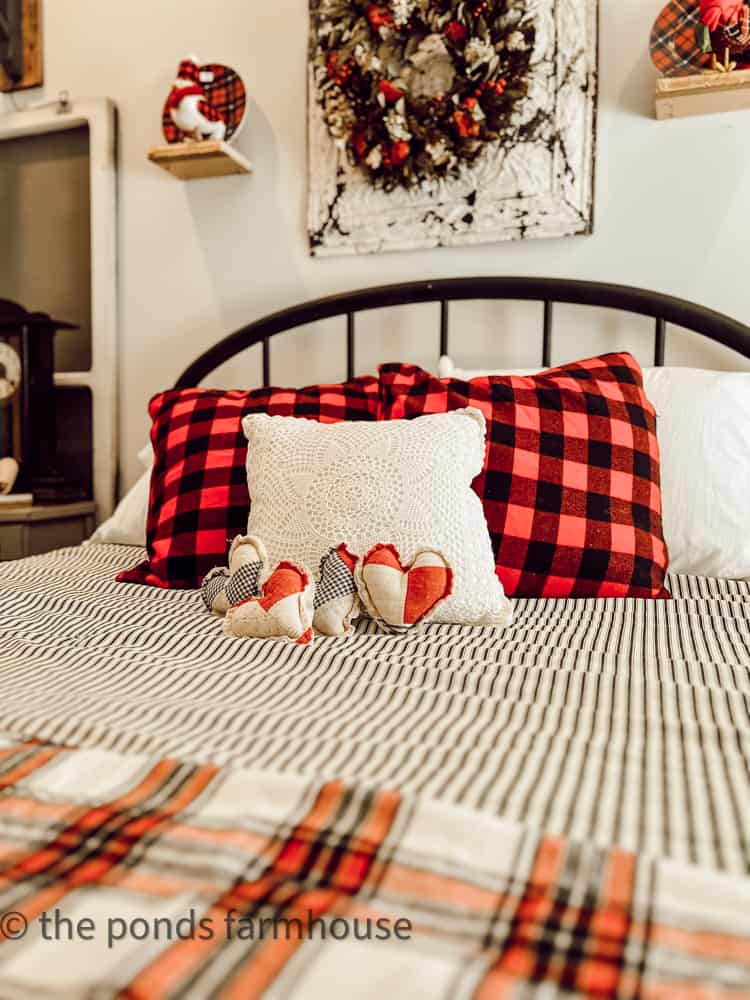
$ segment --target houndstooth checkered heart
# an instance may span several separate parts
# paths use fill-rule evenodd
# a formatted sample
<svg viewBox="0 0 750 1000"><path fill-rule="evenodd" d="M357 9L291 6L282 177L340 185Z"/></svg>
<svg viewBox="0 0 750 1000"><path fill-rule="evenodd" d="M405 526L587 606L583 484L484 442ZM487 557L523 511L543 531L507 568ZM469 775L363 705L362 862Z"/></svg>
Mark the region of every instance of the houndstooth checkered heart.
<svg viewBox="0 0 750 1000"><path fill-rule="evenodd" d="M319 581L316 587L314 602L314 606L316 610L331 601L354 594L356 590L351 569L344 561L339 554L336 547L331 547L325 555L321 558L319 572Z"/></svg>
<svg viewBox="0 0 750 1000"><path fill-rule="evenodd" d="M204 603L209 611L213 611L216 598L225 590L229 576L229 570L225 567L216 567L207 574L203 581L201 588L201 593Z"/></svg>
<svg viewBox="0 0 750 1000"><path fill-rule="evenodd" d="M258 561L242 565L233 572L226 589L226 595L229 605L233 606L250 597L256 597L260 595L261 591L259 580L264 566L263 562Z"/></svg>
<svg viewBox="0 0 750 1000"><path fill-rule="evenodd" d="M314 627L317 632L329 636L342 636L350 633L353 620L361 609L353 576L358 557L349 551L345 543L342 543L329 549L320 560L319 575L314 597Z"/></svg>

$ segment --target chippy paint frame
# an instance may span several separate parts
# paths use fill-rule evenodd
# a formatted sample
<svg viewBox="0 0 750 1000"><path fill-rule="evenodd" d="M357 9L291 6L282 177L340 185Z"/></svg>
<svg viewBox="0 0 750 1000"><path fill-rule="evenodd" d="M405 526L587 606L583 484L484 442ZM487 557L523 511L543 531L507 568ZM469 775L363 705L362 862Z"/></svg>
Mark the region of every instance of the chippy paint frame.
<svg viewBox="0 0 750 1000"><path fill-rule="evenodd" d="M472 165L463 167L458 177L426 182L416 188L387 191L372 186L363 172L349 162L346 152L337 148L325 124L317 98L312 66L308 75L308 161L309 181L308 230L311 256L346 255L481 244L514 239L551 238L592 232L598 69L598 0L535 0L536 43L528 91L520 116L546 115L543 138L519 144L508 153L491 145ZM550 78L558 82L553 89L549 84Z"/></svg>

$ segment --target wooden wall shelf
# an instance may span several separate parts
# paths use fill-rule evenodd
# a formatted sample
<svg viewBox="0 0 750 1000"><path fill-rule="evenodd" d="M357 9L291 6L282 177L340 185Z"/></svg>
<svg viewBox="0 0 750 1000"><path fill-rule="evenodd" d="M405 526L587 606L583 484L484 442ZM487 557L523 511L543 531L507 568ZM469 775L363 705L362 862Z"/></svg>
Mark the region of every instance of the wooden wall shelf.
<svg viewBox="0 0 750 1000"><path fill-rule="evenodd" d="M658 79L656 83L656 118L662 120L729 111L750 109L750 70L736 70L728 73L711 73Z"/></svg>
<svg viewBox="0 0 750 1000"><path fill-rule="evenodd" d="M252 166L246 158L226 142L214 141L180 143L153 148L148 152L148 158L176 178L183 180L203 179L252 172Z"/></svg>

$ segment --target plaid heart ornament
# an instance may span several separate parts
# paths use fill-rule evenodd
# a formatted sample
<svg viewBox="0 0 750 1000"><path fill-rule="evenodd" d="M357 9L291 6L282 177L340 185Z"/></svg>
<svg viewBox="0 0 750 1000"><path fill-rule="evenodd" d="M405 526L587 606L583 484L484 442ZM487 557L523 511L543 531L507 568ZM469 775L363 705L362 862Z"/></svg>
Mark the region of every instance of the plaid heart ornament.
<svg viewBox="0 0 750 1000"><path fill-rule="evenodd" d="M355 575L359 597L368 613L384 630L398 632L405 631L434 617L441 603L453 592L453 573L445 557L435 550L425 549L418 551L409 565L404 566L396 548L389 544L379 544L372 547L357 565Z"/></svg>

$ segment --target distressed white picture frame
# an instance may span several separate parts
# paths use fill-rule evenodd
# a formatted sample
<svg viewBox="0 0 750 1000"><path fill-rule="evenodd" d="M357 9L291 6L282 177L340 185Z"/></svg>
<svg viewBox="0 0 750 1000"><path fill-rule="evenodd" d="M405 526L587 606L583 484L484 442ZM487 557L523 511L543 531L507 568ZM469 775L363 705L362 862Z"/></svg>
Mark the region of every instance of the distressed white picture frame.
<svg viewBox="0 0 750 1000"><path fill-rule="evenodd" d="M463 166L457 177L428 181L409 189L399 188L389 192L373 186L364 172L351 163L346 152L336 147L323 118L311 69L309 77L308 112L308 159L309 181L308 228L311 255L321 257L480 244L516 239L561 237L592 232L596 125L598 50L598 0L528 0L535 22L536 36L526 97L517 113L522 122L543 115L540 138L518 144L507 152L493 143L472 164Z"/></svg>

